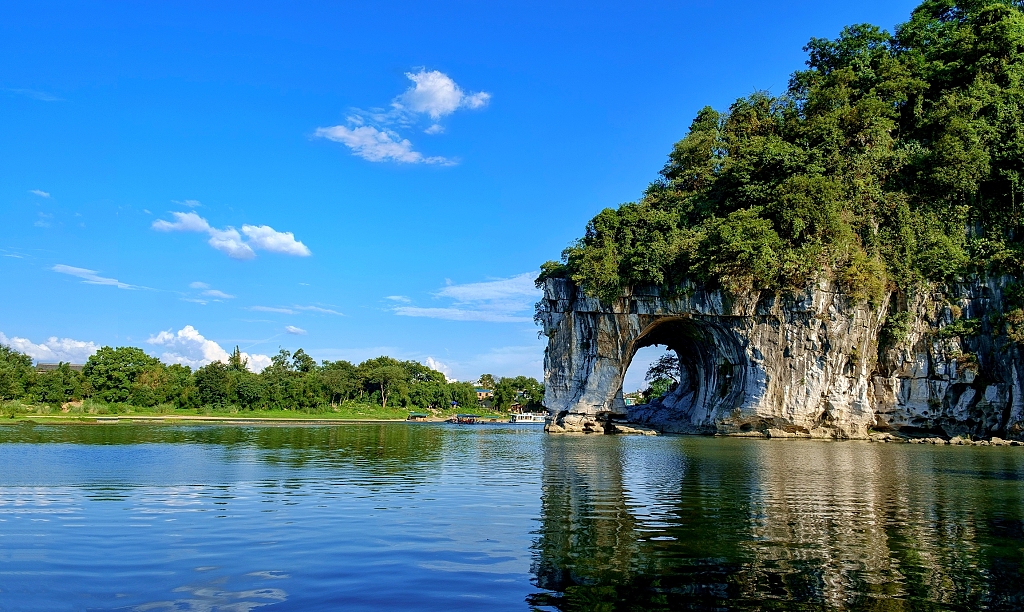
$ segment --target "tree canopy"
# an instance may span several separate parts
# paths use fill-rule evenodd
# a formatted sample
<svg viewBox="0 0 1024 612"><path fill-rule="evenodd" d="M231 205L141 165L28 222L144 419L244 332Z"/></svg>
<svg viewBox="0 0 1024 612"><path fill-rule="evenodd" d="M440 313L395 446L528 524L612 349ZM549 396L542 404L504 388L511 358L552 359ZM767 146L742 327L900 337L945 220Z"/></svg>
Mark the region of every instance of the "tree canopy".
<svg viewBox="0 0 1024 612"><path fill-rule="evenodd" d="M826 273L854 299L878 301L888 288L912 286L920 281L944 281L972 273L1020 273L1024 267L1024 231L1018 195L1024 188L1024 17L1019 2L991 0L925 0L893 34L867 24L846 27L836 39L811 39L806 47L807 67L794 73L783 95L758 92L738 100L724 113L705 107L696 116L687 135L676 143L663 170L638 201L603 210L589 222L584 236L562 253L562 261L545 263L538 283L551 276L569 278L589 293L611 302L631 286L656 285L672 290L687 281L720 286L730 292L795 289Z"/></svg>
<svg viewBox="0 0 1024 612"><path fill-rule="evenodd" d="M68 402L87 398L142 407L163 405L178 408L269 410L281 409L320 412L351 402L411 410L476 409L479 405L474 384L447 380L444 374L416 361L403 361L385 356L369 359L357 365L342 360L317 362L301 348L292 353L283 349L271 358L271 365L258 373L250 371L237 346L226 362L214 361L195 370L185 365L163 363L136 347L104 347L91 356L81 372L73 371L67 363L45 372L35 372L30 357L0 343L0 401L16 399L58 406ZM502 394L499 408L507 410L512 404L539 405L543 398L543 386L531 377L502 378L496 383Z"/></svg>

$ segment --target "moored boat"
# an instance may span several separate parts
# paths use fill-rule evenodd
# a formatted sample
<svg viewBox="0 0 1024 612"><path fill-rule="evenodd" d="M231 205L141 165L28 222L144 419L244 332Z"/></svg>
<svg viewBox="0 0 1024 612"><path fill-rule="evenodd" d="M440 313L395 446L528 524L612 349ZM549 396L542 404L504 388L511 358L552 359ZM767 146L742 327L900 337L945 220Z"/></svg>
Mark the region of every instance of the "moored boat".
<svg viewBox="0 0 1024 612"><path fill-rule="evenodd" d="M519 414L512 414L508 422L518 424L522 423L535 424L544 424L547 416L545 413L523 413Z"/></svg>

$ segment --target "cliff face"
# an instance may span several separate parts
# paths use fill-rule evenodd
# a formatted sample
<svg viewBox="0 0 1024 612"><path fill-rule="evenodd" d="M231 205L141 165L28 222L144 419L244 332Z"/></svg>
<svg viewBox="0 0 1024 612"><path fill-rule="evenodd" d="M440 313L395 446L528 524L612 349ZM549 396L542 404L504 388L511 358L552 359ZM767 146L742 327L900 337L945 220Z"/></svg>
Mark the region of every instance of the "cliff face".
<svg viewBox="0 0 1024 612"><path fill-rule="evenodd" d="M545 356L545 400L551 414L548 431L599 431L607 417L623 418L669 432L719 434L866 438L869 430L1021 437L1023 422L1021 351L1006 335L987 331L1004 311L1003 282L996 280L961 284L918 295L902 307L902 326L883 327L892 305L889 300L875 308L853 302L824 282L798 294L753 293L731 299L719 292L688 290L678 296L662 297L656 288L640 289L608 306L586 296L567 280L547 279L537 315L549 340ZM622 380L636 350L656 343L674 350L681 360L680 383L673 392L651 404L626 408L622 398Z"/></svg>

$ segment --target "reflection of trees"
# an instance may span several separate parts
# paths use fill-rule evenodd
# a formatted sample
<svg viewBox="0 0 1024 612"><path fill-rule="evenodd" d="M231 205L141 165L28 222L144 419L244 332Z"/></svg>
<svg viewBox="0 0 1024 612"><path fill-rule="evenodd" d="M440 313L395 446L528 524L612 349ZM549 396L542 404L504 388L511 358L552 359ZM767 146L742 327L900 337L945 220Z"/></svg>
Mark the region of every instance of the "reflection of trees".
<svg viewBox="0 0 1024 612"><path fill-rule="evenodd" d="M535 544L534 572L539 586L556 594L537 594L530 602L566 610L601 609L753 609L802 610L1019 609L1024 603L1024 456L1009 449L959 449L853 443L775 442L690 438L633 440L607 437L545 439L542 529Z"/></svg>
<svg viewBox="0 0 1024 612"><path fill-rule="evenodd" d="M395 476L406 478L405 484L422 480L424 467L439 462L451 442L452 432L441 427L415 426L404 424L368 424L329 426L265 426L255 427L233 426L148 425L128 424L105 425L38 426L24 425L0 428L0 442L29 443L65 443L86 445L197 444L221 447L230 458L245 455L265 463L294 467L342 468L364 473L364 480L376 478L390 479Z"/></svg>

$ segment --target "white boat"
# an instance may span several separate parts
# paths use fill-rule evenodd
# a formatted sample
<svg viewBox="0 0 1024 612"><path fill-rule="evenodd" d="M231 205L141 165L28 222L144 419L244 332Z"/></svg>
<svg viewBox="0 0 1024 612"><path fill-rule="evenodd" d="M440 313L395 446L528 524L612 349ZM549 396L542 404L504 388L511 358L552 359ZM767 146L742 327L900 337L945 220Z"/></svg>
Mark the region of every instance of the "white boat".
<svg viewBox="0 0 1024 612"><path fill-rule="evenodd" d="M523 413L519 414L512 414L509 423L521 423L544 424L547 416L547 413Z"/></svg>

